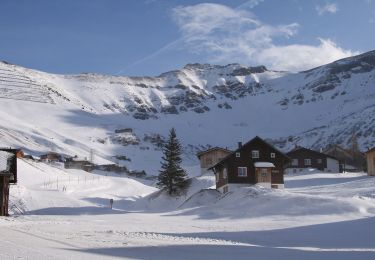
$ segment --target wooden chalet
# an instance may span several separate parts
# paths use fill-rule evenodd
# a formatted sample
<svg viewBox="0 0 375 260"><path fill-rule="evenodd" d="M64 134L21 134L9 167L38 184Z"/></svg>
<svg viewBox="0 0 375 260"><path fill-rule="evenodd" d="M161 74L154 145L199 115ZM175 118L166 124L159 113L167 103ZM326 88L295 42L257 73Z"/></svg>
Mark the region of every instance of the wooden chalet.
<svg viewBox="0 0 375 260"><path fill-rule="evenodd" d="M207 173L209 168L216 164L225 157L229 155L233 151L219 147L213 147L204 151L197 152L197 156L200 162L201 174L202 175L206 173Z"/></svg>
<svg viewBox="0 0 375 260"><path fill-rule="evenodd" d="M49 152L49 153L41 155L40 157L40 161L47 162L62 162L63 160L62 161L62 156L59 154L55 152Z"/></svg>
<svg viewBox="0 0 375 260"><path fill-rule="evenodd" d="M16 155L13 153L8 152L4 151L0 151L0 216L8 216L9 193L9 187L11 180L12 176L13 177L13 181L11 182L15 183L17 179L15 178L14 177L14 169L17 169L16 165L17 163L16 159Z"/></svg>
<svg viewBox="0 0 375 260"><path fill-rule="evenodd" d="M326 172L332 172L336 173L340 172L339 161L335 157L322 153L309 149L302 147L297 147L287 153L288 157L291 158L291 162L286 171L286 173L296 173L305 169L310 168L315 169Z"/></svg>
<svg viewBox="0 0 375 260"><path fill-rule="evenodd" d="M375 147L374 147L366 152L367 168L367 172L369 176L375 176Z"/></svg>
<svg viewBox="0 0 375 260"><path fill-rule="evenodd" d="M216 189L223 193L230 191L242 186L247 186L257 184L267 187L278 188L284 188L284 180L283 173L285 168L289 162L289 158L283 153L267 142L257 136L245 144L239 143L238 148L209 169L214 171L216 179Z"/></svg>

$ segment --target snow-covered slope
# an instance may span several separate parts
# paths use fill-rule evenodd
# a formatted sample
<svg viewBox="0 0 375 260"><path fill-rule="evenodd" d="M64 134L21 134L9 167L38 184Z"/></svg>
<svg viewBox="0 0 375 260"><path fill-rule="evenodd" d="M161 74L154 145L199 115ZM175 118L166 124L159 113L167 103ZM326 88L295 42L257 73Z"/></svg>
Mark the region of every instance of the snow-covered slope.
<svg viewBox="0 0 375 260"><path fill-rule="evenodd" d="M51 150L70 155L89 156L89 151L93 148L97 164L115 160L133 169L145 170L150 174L155 174L159 168L160 148L170 128L175 127L184 147L184 163L193 175L197 172L194 152L210 145L226 146L230 148L239 141L246 141L256 135L273 140L280 148L287 150L296 144L317 148L323 147L330 143L347 144L354 131L357 135L362 149L375 145L375 51L338 61L309 71L294 73L270 71L263 67L247 67L236 64L222 66L203 64L188 64L183 69L164 73L157 77L123 77L93 74L65 75L50 74L0 62L0 145L23 147L27 152L37 155Z"/></svg>
<svg viewBox="0 0 375 260"><path fill-rule="evenodd" d="M375 259L375 248L373 227L375 223L375 178L362 173L349 173L339 174L319 172L287 175L285 179L286 189L278 190L255 186L243 187L223 195L209 188L214 182L214 175L194 177L186 195L178 198L163 196L146 180L113 175L106 176L100 172L89 173L79 170L64 169L62 165L51 165L18 159L19 184L11 186L10 193L11 217L0 218L0 224L3 238L0 244L0 259L55 259L227 259L229 254L233 259L249 259L249 255L257 259L343 259ZM113 210L109 206L109 198L114 198Z"/></svg>

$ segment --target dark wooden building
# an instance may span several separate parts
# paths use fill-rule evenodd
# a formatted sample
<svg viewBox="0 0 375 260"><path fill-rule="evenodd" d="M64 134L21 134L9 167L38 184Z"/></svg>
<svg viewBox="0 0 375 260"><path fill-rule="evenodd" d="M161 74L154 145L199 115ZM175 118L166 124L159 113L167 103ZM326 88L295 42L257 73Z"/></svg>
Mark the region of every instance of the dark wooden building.
<svg viewBox="0 0 375 260"><path fill-rule="evenodd" d="M64 168L69 169L80 169L85 171L90 172L94 169L95 165L92 163L86 160L78 160L74 158L66 158L65 162L64 163Z"/></svg>
<svg viewBox="0 0 375 260"><path fill-rule="evenodd" d="M41 155L40 157L40 161L47 162L62 162L63 160L61 155L55 152L49 152L49 153Z"/></svg>
<svg viewBox="0 0 375 260"><path fill-rule="evenodd" d="M9 193L9 187L12 177L12 183L15 183L17 179L13 177L16 176L18 175L14 174L14 169L17 169L16 165L17 163L16 159L16 155L13 153L8 152L4 151L0 151L0 216L8 216Z"/></svg>
<svg viewBox="0 0 375 260"><path fill-rule="evenodd" d="M228 155L219 162L210 168L210 169L214 171L216 179L216 189L221 192L225 193L241 186L247 186L257 184L267 187L278 188L284 188L284 179L283 175L285 167L289 164L289 157L264 140L257 136L245 144L243 145L239 142L238 149Z"/></svg>
<svg viewBox="0 0 375 260"><path fill-rule="evenodd" d="M326 172L331 172L336 173L340 172L339 161L335 157L319 152L309 149L302 147L297 147L287 153L288 156L291 160L290 164L287 169L285 173L296 173L308 168L315 169Z"/></svg>

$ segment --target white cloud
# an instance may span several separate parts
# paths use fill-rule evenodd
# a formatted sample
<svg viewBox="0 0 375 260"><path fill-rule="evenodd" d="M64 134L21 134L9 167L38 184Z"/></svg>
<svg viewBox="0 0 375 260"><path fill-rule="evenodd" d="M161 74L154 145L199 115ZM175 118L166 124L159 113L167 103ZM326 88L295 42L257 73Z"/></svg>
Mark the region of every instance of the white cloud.
<svg viewBox="0 0 375 260"><path fill-rule="evenodd" d="M250 0L246 2L238 7L239 8L247 8L252 9L254 8L264 1L265 0Z"/></svg>
<svg viewBox="0 0 375 260"><path fill-rule="evenodd" d="M206 3L190 6L182 6L178 7L173 10L173 17L181 32L183 47L192 52L207 56L209 62L220 63L229 63L236 62L244 64L258 65L263 64L273 69L298 71L307 69L355 54L354 52L340 48L337 44L328 39L319 39L318 45L303 45L299 44L281 45L276 43L278 39L290 39L298 32L299 26L297 23L273 26L265 24L259 20L251 13L242 9L234 9L224 5Z"/></svg>
<svg viewBox="0 0 375 260"><path fill-rule="evenodd" d="M284 46L275 46L262 50L256 54L256 60L269 62L269 66L273 68L277 68L281 70L294 71L304 70L319 66L346 57L354 55L359 53L343 49L338 46L332 41L328 39L320 39L319 37L320 44L316 46L308 45L300 45L296 44Z"/></svg>
<svg viewBox="0 0 375 260"><path fill-rule="evenodd" d="M321 6L317 5L316 7L316 11L317 11L319 15L324 15L322 14L329 13L334 14L338 11L338 7L336 3L328 3L323 6Z"/></svg>

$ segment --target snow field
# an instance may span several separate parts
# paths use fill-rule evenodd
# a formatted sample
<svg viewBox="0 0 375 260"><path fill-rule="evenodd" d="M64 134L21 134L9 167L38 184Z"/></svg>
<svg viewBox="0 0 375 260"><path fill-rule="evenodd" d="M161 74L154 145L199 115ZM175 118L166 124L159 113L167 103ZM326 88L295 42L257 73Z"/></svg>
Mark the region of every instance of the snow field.
<svg viewBox="0 0 375 260"><path fill-rule="evenodd" d="M212 189L214 178L210 175L192 178L189 191L177 198L170 198L152 186L154 181L130 178L102 172L88 173L78 170L67 170L58 165L51 165L19 160L19 184L11 188L11 203L20 209L14 209L11 217L0 219L4 239L0 244L0 258L51 259L207 259L247 259L251 256L257 259L273 259L277 257L284 259L373 259L375 255L374 233L371 227L375 226L375 178L368 177L363 173L337 174L316 172L285 176L285 190L272 190L256 186L243 188L223 196ZM110 197L115 200L113 210L108 205ZM66 185L66 191L62 191L61 185ZM52 184L44 185L50 178ZM59 190L55 186L59 178ZM79 176L80 184L76 181Z"/></svg>

